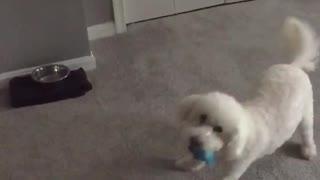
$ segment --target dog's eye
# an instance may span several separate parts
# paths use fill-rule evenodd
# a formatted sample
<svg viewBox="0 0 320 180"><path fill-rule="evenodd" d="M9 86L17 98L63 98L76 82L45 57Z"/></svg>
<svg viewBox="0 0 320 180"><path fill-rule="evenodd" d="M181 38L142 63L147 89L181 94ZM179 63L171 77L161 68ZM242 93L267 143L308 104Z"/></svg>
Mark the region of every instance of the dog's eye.
<svg viewBox="0 0 320 180"><path fill-rule="evenodd" d="M199 124L202 125L207 123L208 116L205 114L201 114L199 118Z"/></svg>
<svg viewBox="0 0 320 180"><path fill-rule="evenodd" d="M223 132L223 128L220 126L214 126L213 129L214 132L221 133Z"/></svg>

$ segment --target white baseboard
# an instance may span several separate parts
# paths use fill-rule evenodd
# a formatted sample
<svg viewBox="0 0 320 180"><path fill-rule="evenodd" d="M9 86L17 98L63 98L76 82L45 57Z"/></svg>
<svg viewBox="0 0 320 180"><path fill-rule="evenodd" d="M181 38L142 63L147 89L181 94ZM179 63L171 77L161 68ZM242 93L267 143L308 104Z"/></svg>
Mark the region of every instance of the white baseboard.
<svg viewBox="0 0 320 180"><path fill-rule="evenodd" d="M113 22L107 22L105 23L100 24L92 26L91 26L87 28L88 32L88 36L90 41L99 39L115 35L116 34L115 23Z"/></svg>
<svg viewBox="0 0 320 180"><path fill-rule="evenodd" d="M75 70L82 67L84 70L88 71L96 69L96 60L93 55L89 56L86 56L78 58L63 61L51 63L49 64L62 64L68 67L72 70ZM7 87L8 81L12 78L29 74L37 67L31 67L29 68L21 69L13 71L2 73L0 75L0 89Z"/></svg>

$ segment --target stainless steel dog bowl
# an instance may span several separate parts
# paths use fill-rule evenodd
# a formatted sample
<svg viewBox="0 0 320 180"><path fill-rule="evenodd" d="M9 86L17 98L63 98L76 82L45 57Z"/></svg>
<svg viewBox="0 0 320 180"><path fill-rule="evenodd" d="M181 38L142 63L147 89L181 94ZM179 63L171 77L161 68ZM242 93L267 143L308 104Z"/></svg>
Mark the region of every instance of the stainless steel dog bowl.
<svg viewBox="0 0 320 180"><path fill-rule="evenodd" d="M37 68L32 72L31 76L34 81L41 83L52 83L60 81L66 78L70 73L70 69L67 67L63 65L53 64L49 65L45 65Z"/></svg>

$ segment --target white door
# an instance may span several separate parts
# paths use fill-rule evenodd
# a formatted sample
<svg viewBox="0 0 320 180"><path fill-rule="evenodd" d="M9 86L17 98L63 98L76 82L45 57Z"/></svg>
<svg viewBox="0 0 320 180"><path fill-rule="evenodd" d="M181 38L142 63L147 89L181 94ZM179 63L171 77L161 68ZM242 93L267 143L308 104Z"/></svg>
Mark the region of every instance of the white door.
<svg viewBox="0 0 320 180"><path fill-rule="evenodd" d="M163 16L170 15L175 13L174 6L174 0L123 0L125 24L126 22L126 24L135 22L149 19Z"/></svg>
<svg viewBox="0 0 320 180"><path fill-rule="evenodd" d="M174 0L175 2L175 9L176 13L179 13L189 11L206 7L208 7L216 5L223 4L224 2L224 0Z"/></svg>

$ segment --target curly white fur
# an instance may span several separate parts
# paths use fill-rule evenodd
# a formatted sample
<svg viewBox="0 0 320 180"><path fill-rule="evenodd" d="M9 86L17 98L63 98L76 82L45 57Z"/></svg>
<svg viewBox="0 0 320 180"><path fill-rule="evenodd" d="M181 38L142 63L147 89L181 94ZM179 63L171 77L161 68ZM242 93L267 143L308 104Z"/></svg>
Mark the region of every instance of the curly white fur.
<svg viewBox="0 0 320 180"><path fill-rule="evenodd" d="M311 159L316 156L317 152L313 137L313 98L312 85L306 72L315 70L318 54L319 43L314 31L308 24L290 16L286 21L284 25L284 33L295 56L293 63L289 64L281 64L270 67L265 73L260 87L256 96L250 100L240 103L234 98L224 93L216 92L207 94L193 95L187 97L181 102L180 109L180 119L187 131L188 136L196 137L203 147L202 148L224 154L225 160L232 162L232 167L225 169L224 180L237 180L255 160L264 156L272 153L289 139L299 126L303 138L302 147L302 153L306 159ZM202 162L197 162L190 166L188 170L200 170L205 164ZM181 166L191 158L184 158L176 163ZM215 132L212 127L221 126L224 132Z"/></svg>

